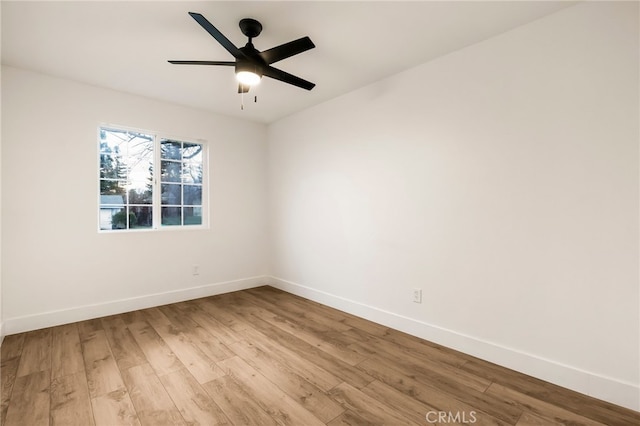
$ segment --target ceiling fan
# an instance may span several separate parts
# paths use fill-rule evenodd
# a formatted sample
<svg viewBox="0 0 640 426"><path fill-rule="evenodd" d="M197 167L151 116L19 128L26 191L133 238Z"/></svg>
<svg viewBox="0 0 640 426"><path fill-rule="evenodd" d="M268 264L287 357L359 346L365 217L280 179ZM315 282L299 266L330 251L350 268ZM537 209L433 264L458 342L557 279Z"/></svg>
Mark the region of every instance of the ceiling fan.
<svg viewBox="0 0 640 426"><path fill-rule="evenodd" d="M234 57L236 61L203 61L181 60L168 60L173 64L202 65L235 66L236 77L239 83L238 93L247 93L252 86L258 84L263 75L307 90L312 90L315 84L271 66L271 64L316 47L308 36L272 48L261 52L253 46L252 39L258 36L262 30L262 24L255 19L247 18L240 20L239 25L243 34L248 37L248 42L244 47L238 48L202 15L198 13L189 12L190 16L195 20Z"/></svg>

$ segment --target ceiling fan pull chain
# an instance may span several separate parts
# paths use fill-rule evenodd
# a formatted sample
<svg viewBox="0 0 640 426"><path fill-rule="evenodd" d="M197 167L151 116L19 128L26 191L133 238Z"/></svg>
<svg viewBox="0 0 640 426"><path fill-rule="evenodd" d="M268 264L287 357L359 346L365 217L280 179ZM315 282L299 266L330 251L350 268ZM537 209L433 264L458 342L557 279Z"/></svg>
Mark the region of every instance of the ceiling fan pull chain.
<svg viewBox="0 0 640 426"><path fill-rule="evenodd" d="M244 110L244 92L241 92L241 110Z"/></svg>

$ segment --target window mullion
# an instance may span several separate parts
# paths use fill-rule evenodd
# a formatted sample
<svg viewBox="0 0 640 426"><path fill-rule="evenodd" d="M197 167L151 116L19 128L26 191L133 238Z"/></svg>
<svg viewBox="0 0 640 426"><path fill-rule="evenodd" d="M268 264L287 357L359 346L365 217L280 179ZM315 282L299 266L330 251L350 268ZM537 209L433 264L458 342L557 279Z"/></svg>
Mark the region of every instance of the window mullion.
<svg viewBox="0 0 640 426"><path fill-rule="evenodd" d="M154 153L153 176L153 228L158 230L161 226L161 175L161 154L160 139L157 134L154 137Z"/></svg>

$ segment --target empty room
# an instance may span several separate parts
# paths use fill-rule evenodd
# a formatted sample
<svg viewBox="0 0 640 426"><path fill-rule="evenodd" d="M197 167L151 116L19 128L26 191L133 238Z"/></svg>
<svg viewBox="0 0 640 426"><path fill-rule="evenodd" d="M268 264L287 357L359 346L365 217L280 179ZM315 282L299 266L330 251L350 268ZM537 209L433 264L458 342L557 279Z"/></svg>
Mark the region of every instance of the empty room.
<svg viewBox="0 0 640 426"><path fill-rule="evenodd" d="M227 425L640 425L640 2L626 1L11 1L1 1L0 256L1 425Z"/></svg>

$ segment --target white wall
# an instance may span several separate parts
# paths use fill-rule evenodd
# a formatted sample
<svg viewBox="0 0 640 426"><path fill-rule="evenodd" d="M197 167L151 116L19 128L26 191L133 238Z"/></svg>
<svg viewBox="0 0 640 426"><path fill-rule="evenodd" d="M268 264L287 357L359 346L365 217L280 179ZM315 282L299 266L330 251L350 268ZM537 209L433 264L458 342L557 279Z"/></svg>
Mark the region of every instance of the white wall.
<svg viewBox="0 0 640 426"><path fill-rule="evenodd" d="M277 286L553 382L639 410L639 212L638 3L590 3L579 5L425 64L283 120L269 127L269 193L273 245L272 266ZM412 288L423 289L423 304L412 303Z"/></svg>
<svg viewBox="0 0 640 426"><path fill-rule="evenodd" d="M7 67L2 68L2 207L2 297L6 301L3 312L7 334L102 315L260 284L268 269L266 258L267 240L265 210L266 126L223 117L200 111ZM97 232L97 129L101 122L163 132L173 136L205 140L209 142L211 226L209 230L195 230L106 234ZM192 276L192 265L200 265L200 275Z"/></svg>

